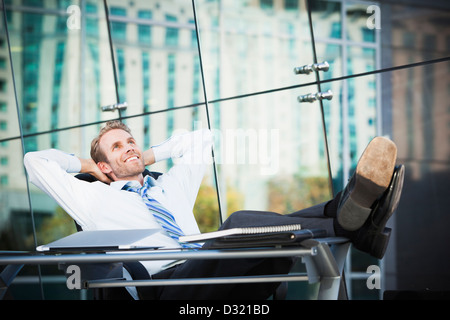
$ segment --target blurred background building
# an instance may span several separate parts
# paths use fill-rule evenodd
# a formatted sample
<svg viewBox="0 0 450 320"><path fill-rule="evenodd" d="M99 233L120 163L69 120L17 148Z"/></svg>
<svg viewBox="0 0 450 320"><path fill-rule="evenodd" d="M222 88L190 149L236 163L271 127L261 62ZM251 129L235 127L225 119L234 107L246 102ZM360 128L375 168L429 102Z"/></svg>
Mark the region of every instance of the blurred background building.
<svg viewBox="0 0 450 320"><path fill-rule="evenodd" d="M129 125L143 148L159 143L174 133L209 127L215 134L215 160L208 171L199 193L195 213L203 231L215 229L230 213L240 209L268 210L289 213L327 200L343 188L351 175L365 146L376 135L388 136L398 144L399 159L406 167L406 181L399 209L389 224L394 230L386 257L380 261L353 249L349 255L346 267L347 288L351 299L381 299L385 290L448 291L450 287L449 229L450 185L450 3L446 1L403 0L364 1L342 0L124 0L5 0L1 2L0 35L0 250L28 250L75 232L73 221L53 200L28 183L22 160L24 152L55 148L88 158L90 142L105 121L118 118ZM17 299L90 299L90 292L67 290L62 272L50 266L29 266L22 270L11 288L11 296ZM370 290L366 284L369 265L380 265L382 288ZM294 68L327 61L329 70L296 75ZM315 287L291 285L288 298L308 297ZM329 90L333 98L300 103L299 98ZM104 107L126 102L126 108L103 112ZM155 171L165 171L173 164L169 161L153 166Z"/></svg>

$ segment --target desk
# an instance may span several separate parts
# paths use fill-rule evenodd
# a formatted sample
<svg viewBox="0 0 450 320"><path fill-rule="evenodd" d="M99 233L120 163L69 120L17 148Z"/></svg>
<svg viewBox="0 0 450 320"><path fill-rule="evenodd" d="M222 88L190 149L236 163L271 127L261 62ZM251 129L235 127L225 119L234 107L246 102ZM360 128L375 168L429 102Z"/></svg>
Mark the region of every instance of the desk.
<svg viewBox="0 0 450 320"><path fill-rule="evenodd" d="M180 250L165 250L135 251L131 253L125 253L117 252L105 254L98 253L82 254L45 254L33 252L0 252L0 265L15 266L30 264L36 265L41 264L55 264L62 265L100 263L113 263L129 261L162 260L212 259L261 258L294 257L301 257L302 261L306 266L307 274L272 275L211 278L159 280L144 280L128 281L121 279L87 280L83 284L83 288L101 288L112 287L145 286L175 285L237 283L301 281L309 281L309 283L319 283L318 299L334 300L338 298L339 290L343 268L350 244L346 238L322 238L305 240L299 246L267 248L223 249L193 250L186 249ZM8 284L8 280L3 282Z"/></svg>

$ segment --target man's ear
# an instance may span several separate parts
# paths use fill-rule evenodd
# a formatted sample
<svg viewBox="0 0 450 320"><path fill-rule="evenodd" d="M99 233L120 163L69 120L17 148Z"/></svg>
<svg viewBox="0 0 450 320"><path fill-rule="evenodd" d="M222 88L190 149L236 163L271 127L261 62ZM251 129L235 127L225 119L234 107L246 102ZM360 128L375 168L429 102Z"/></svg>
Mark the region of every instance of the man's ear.
<svg viewBox="0 0 450 320"><path fill-rule="evenodd" d="M112 169L108 163L104 162L99 162L98 161L97 166L100 170L103 173L107 175L112 172Z"/></svg>

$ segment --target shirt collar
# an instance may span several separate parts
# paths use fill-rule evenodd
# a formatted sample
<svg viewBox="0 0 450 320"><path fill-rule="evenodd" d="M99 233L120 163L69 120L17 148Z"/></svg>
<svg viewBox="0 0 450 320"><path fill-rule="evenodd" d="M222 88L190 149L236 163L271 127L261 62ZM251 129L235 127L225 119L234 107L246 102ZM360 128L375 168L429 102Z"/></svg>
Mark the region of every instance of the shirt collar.
<svg viewBox="0 0 450 320"><path fill-rule="evenodd" d="M134 180L127 181L125 180L119 180L111 183L110 186L114 188L115 189L120 190L126 185L124 184L130 183L130 184L139 188L143 187L142 186L138 181ZM145 181L148 185L149 186L153 186L154 184L154 180L149 176L145 176L144 179L144 183Z"/></svg>
<svg viewBox="0 0 450 320"><path fill-rule="evenodd" d="M130 182L134 184L135 182L137 187L138 186L141 187L140 183L137 181L133 181L117 180L119 181L115 181L111 183L110 182L110 186L114 188L114 189L121 190L125 185L126 184Z"/></svg>

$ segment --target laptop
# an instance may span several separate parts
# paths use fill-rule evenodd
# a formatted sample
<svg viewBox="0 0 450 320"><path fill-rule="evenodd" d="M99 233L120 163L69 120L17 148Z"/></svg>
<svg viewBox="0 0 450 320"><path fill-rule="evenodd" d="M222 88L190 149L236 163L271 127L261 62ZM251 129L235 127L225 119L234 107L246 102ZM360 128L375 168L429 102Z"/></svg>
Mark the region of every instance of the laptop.
<svg viewBox="0 0 450 320"><path fill-rule="evenodd" d="M156 235L161 229L133 229L131 230L107 230L85 231L81 231L55 241L45 245L38 246L35 250L42 252L80 252L91 251L100 252L116 250L143 249L156 249L160 247L156 246L148 246L149 238Z"/></svg>

